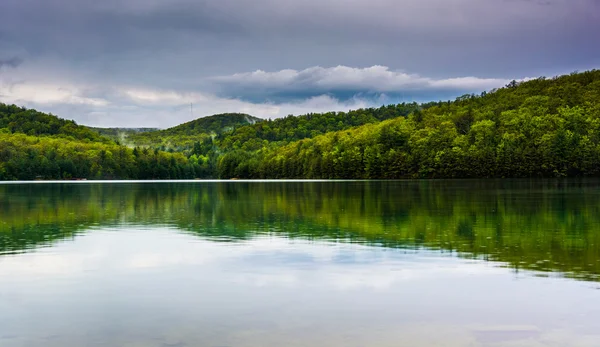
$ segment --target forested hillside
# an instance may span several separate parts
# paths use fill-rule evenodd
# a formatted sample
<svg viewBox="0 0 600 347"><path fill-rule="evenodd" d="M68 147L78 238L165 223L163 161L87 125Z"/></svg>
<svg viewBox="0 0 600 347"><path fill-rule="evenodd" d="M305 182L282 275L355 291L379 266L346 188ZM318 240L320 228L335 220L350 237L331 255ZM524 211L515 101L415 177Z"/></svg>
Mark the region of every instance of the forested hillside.
<svg viewBox="0 0 600 347"><path fill-rule="evenodd" d="M98 179L113 179L192 178L206 174L198 162L187 158L182 153L168 153L146 148L129 148L118 144L86 127L77 125L74 121L64 120L52 115L11 105L0 104L0 180L67 179L77 178Z"/></svg>
<svg viewBox="0 0 600 347"><path fill-rule="evenodd" d="M219 135L229 133L238 127L257 123L264 120L246 114L238 113L227 113L214 115L197 119L168 129L144 132L131 132L123 139L128 145L154 148L171 151L182 152L190 156L195 144L199 144L207 141L212 142L212 138Z"/></svg>
<svg viewBox="0 0 600 347"><path fill-rule="evenodd" d="M311 138L325 133L347 129L366 124L375 123L389 119L406 116L426 106L415 103L383 106L379 108L360 109L347 112L331 112L319 114L314 113L300 116L290 116L270 121L242 127L236 129L232 133L224 134L217 139L217 145L224 150L242 149L247 150L257 150L270 143L286 143L307 138Z"/></svg>
<svg viewBox="0 0 600 347"><path fill-rule="evenodd" d="M16 106L0 103L0 131L8 133L21 133L34 136L43 135L54 135L62 137L70 137L74 139L107 142L106 139L95 132L83 126L79 126L73 121L59 118L51 114L47 114L34 110Z"/></svg>
<svg viewBox="0 0 600 347"><path fill-rule="evenodd" d="M133 147L141 147L173 152L181 152L199 165L204 177L218 178L217 166L218 160L223 154L239 150L254 152L266 148L276 148L297 140L314 137L333 131L351 128L360 125L380 122L382 120L408 116L412 113L432 105L420 105L416 103L402 104L385 106L378 108L359 109L347 112L334 112L296 116L289 116L284 118L266 121L246 114L221 114L198 119L169 129L164 130L130 134L120 141Z"/></svg>
<svg viewBox="0 0 600 347"><path fill-rule="evenodd" d="M314 137L328 132L346 129L361 125L379 122L383 120L405 116L428 105L406 104L390 105L377 108L360 109L347 112L331 112L319 114L314 113L300 116L290 116L273 120L265 120L245 114L232 113L215 115L202 118L164 130L127 134L125 142L133 146L156 148L163 150L183 152L187 155L201 155L214 157L217 153L221 154L232 150L239 149L252 151L260 149L266 146L279 145L302 139Z"/></svg>
<svg viewBox="0 0 600 347"><path fill-rule="evenodd" d="M196 119L162 131L161 134L176 135L192 135L200 133L214 133L219 134L230 131L239 126L258 123L264 120L247 114L239 113L224 113Z"/></svg>
<svg viewBox="0 0 600 347"><path fill-rule="evenodd" d="M541 78L522 83L513 82L501 89L476 95L466 95L453 102L442 102L414 112L408 117L401 117L379 123L365 125L294 142L277 148L266 147L257 151L239 150L230 151L218 159L219 177L268 178L403 178L484 177L556 177L600 174L600 71L595 70L548 79Z"/></svg>

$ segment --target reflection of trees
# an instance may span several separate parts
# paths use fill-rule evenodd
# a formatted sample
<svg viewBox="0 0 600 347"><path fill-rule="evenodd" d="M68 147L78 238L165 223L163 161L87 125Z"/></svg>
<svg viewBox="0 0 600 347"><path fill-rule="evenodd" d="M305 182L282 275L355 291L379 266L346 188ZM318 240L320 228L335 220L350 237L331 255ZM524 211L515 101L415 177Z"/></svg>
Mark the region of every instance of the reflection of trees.
<svg viewBox="0 0 600 347"><path fill-rule="evenodd" d="M596 202L596 181L464 181L328 182L299 183L267 182L100 184L0 185L0 252L19 252L73 236L96 226L114 226L123 224L172 226L186 232L219 240L238 240L250 238L261 232L294 238L354 240L391 247L423 247L457 252L464 256L507 262L511 267L548 271L559 271L573 277L595 280L600 273L600 207Z"/></svg>

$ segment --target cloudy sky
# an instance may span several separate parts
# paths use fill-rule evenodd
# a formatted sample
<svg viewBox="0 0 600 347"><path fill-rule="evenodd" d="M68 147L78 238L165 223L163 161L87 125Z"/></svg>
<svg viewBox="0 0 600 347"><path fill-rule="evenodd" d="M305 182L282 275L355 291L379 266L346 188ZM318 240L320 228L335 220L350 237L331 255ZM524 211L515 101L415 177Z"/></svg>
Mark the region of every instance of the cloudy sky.
<svg viewBox="0 0 600 347"><path fill-rule="evenodd" d="M423 101L445 99L502 86L512 79L554 75L600 67L600 0L217 0L0 0L0 102L22 105L77 120L80 124L102 126L167 127L195 118L223 112L244 112L264 118L331 110L343 110L407 101Z"/></svg>

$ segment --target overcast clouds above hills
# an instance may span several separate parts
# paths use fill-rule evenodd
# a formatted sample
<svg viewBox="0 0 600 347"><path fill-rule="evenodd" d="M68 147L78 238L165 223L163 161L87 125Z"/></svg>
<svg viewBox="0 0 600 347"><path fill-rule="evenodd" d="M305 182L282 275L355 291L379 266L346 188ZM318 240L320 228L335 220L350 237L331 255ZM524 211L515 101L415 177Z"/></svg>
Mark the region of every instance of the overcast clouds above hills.
<svg viewBox="0 0 600 347"><path fill-rule="evenodd" d="M221 112L245 112L265 118L327 110L343 110L400 101L442 99L503 86L509 80L543 75L547 76L600 67L600 0L254 0L193 1L189 0L2 0L0 4L0 101L33 107L90 125L109 126L171 126L190 119ZM194 103L194 114L190 113L189 103Z"/></svg>

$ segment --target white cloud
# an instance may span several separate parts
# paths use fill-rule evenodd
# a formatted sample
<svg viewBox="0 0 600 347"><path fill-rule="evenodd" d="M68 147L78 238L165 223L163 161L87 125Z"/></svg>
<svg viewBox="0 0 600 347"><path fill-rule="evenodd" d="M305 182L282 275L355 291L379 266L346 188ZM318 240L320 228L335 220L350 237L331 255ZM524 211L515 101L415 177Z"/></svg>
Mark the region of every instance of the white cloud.
<svg viewBox="0 0 600 347"><path fill-rule="evenodd" d="M0 78L0 102L11 103L56 114L63 118L72 119L83 125L110 127L153 127L166 128L194 119L221 113L240 112L267 119L285 116L334 111L346 111L359 108L376 107L398 99L398 93L407 92L406 100L421 100L438 99L438 90L451 96L461 95L466 90L475 92L502 86L509 81L502 79L486 79L474 77L461 77L446 79L435 79L393 70L381 65L364 68L341 66L327 68L313 67L302 70L285 69L273 72L258 71L199 79L198 84L175 87L153 87L151 83L140 81L134 84L127 84L106 79L85 78L69 72L61 63L53 63L47 73L42 63L35 61L27 61L18 67L4 70ZM425 91L430 96L422 96L418 90ZM442 93L439 98L446 98Z"/></svg>
<svg viewBox="0 0 600 347"><path fill-rule="evenodd" d="M318 66L300 70L287 69L273 72L258 70L253 72L239 73L227 76L218 76L211 79L222 86L226 90L230 88L235 90L253 88L282 91L291 91L312 90L321 91L344 90L370 92L400 92L404 90L437 90L441 89L462 90L476 90L481 91L504 86L510 79L500 79L469 77L463 77L443 79L435 79L421 76L417 74L409 74L401 71L393 70L386 66L377 65L364 68L349 67L339 66L326 68Z"/></svg>
<svg viewBox="0 0 600 347"><path fill-rule="evenodd" d="M141 89L126 89L122 92L133 101L142 104L157 104L178 105L184 103L188 103L194 100L188 96L170 91L163 92L155 90Z"/></svg>
<svg viewBox="0 0 600 347"><path fill-rule="evenodd" d="M61 116L74 115L78 122L85 125L111 127L157 127L164 128L174 126L198 118L215 114L235 112L245 113L265 119L282 117L291 114L299 115L314 112L344 111L371 106L371 102L367 99L355 98L345 101L341 101L331 96L322 95L296 101L283 103L273 103L269 102L255 103L233 98L219 97L209 93L189 92L132 87L126 87L118 90L112 97L110 105L78 105L68 104L48 106L42 105L44 111L50 111ZM36 106L35 101L23 104L29 106Z"/></svg>
<svg viewBox="0 0 600 347"><path fill-rule="evenodd" d="M342 291L359 288L388 289L399 282L469 276L474 274L496 276L509 270L480 261L469 261L441 256L437 253L427 252L401 255L362 245L327 242L317 244L304 240L294 240L278 237L258 237L233 245L235 251L231 251L232 245L196 239L186 234L178 234L175 230L153 229L138 230L132 229L128 233L96 232L77 238L77 243L61 242L54 245L60 252L44 249L11 257L0 258L0 276L7 278L48 277L58 276L78 277L90 270L112 272L134 272L140 269L169 269L188 266L202 266L236 270L231 275L234 281L255 286L309 283L315 275L333 289ZM354 260L351 265L338 261L340 255L351 255ZM139 248L132 250L126 245L139 244ZM272 263L272 259L278 259L278 263Z"/></svg>
<svg viewBox="0 0 600 347"><path fill-rule="evenodd" d="M101 98L87 97L83 95L83 88L73 85L65 84L39 83L18 83L12 84L4 83L0 79L0 101L5 103L24 104L33 103L41 105L66 104L75 105L86 105L100 107L110 105L109 101Z"/></svg>
<svg viewBox="0 0 600 347"><path fill-rule="evenodd" d="M481 260L469 260L445 256L435 251L415 251L388 249L349 243L320 242L271 236L257 237L238 243L218 243L163 228L137 228L96 230L34 252L0 257L0 277L5 280L0 288L1 305L13 320L6 320L9 326L23 317L29 319L27 327L39 326L33 337L65 336L64 340L48 339L52 345L67 345L80 336L72 336L73 324L83 324L85 333L81 341L105 332L105 325L98 325L98 316L82 320L90 312L100 312L105 322L128 318L122 311L105 308L143 308L152 303L151 309L163 315L153 326L154 318L135 322L130 331L154 329L155 336L176 335L192 345L202 345L203 331L198 330L198 321L204 322L210 334L226 327L227 332L216 345L262 345L254 341L271 341L270 345L285 345L285 341L299 341L299 345L318 345L324 341L333 346L366 345L396 346L400 340L411 346L428 345L461 346L469 345L536 346L597 346L598 337L594 324L597 304L576 312L571 308L594 302L597 293L574 281L529 277L525 280L515 280L512 270ZM47 315L22 315L25 307L35 307L44 312L60 312L62 318L55 324L44 319ZM30 336L20 324L13 325L17 336ZM138 337L118 335L114 341L124 338L130 343ZM307 328L315 331L306 339L303 333ZM172 326L191 330L188 336ZM152 341L140 341L141 346L156 343L155 337ZM175 320L165 325L164 315ZM562 321L573 322L566 329Z"/></svg>

